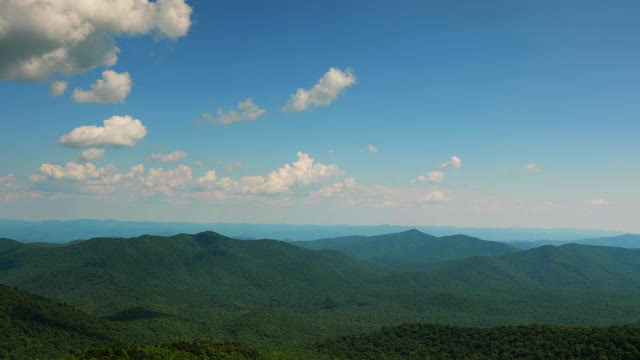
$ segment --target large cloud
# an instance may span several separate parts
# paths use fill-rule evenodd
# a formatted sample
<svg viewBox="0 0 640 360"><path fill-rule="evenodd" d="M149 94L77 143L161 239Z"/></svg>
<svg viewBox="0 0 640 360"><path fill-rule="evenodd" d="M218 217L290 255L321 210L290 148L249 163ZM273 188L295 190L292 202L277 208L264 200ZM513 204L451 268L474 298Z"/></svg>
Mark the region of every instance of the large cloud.
<svg viewBox="0 0 640 360"><path fill-rule="evenodd" d="M265 114L267 112L254 103L252 98L247 98L245 101L238 103L238 110L232 109L226 111L222 108L218 108L216 117L210 113L203 113L203 118L207 121L216 124L229 124L241 121L252 121Z"/></svg>
<svg viewBox="0 0 640 360"><path fill-rule="evenodd" d="M286 164L264 176L260 175L248 176L233 179L229 177L219 178L214 170L207 171L200 177L193 177L192 168L185 165L179 165L174 169L150 168L147 172L142 164L134 166L126 173L117 172L114 165L99 167L89 162L84 164L72 162L63 165L47 163L42 164L38 172L30 177L33 183L44 189L64 189L72 192L97 194L116 193L131 197L161 195L175 195L208 198L272 197L279 194L285 197L301 192L305 193L310 190L319 189L324 197L345 191L355 186L355 180L351 177L328 186L337 175L344 174L337 166L317 163L307 153L297 152L298 160L291 164Z"/></svg>
<svg viewBox="0 0 640 360"><path fill-rule="evenodd" d="M132 81L129 72L119 73L111 70L107 70L102 73L102 79L99 79L92 85L90 90L84 90L77 88L73 92L72 96L75 101L81 103L103 103L101 104L123 102L131 91L132 85Z"/></svg>
<svg viewBox="0 0 640 360"><path fill-rule="evenodd" d="M58 143L65 146L77 148L82 147L111 145L112 146L134 146L140 140L146 136L147 130L141 120L135 119L128 115L126 116L114 116L109 119L103 121L104 125L103 127L91 125L79 127L64 135L59 139Z"/></svg>
<svg viewBox="0 0 640 360"><path fill-rule="evenodd" d="M207 172L204 177L198 179L198 183L206 185L209 188L216 188L229 193L240 194L266 194L289 193L294 186L306 186L311 184L320 183L335 175L342 174L342 171L335 165L326 165L319 163L315 163L314 159L307 154L302 152L297 153L298 160L291 165L287 164L274 171L264 176L259 175L255 176L245 176L237 180L226 177L218 180L214 172Z"/></svg>
<svg viewBox="0 0 640 360"><path fill-rule="evenodd" d="M356 78L352 73L350 69L343 71L337 68L332 67L328 72L324 74L317 84L313 86L310 90L299 88L291 97L289 104L284 107L282 111L293 111L298 112L306 110L311 105L318 107L323 106L328 106L341 93L347 88L355 84Z"/></svg>
<svg viewBox="0 0 640 360"><path fill-rule="evenodd" d="M147 0L0 0L0 54L0 79L7 79L37 81L45 79L53 73L60 73L65 75L76 74L100 66L112 66L117 62L119 50L116 44L115 37L122 35L134 36L155 33L162 37L177 38L186 35L191 25L191 9L184 0L158 0L154 2Z"/></svg>

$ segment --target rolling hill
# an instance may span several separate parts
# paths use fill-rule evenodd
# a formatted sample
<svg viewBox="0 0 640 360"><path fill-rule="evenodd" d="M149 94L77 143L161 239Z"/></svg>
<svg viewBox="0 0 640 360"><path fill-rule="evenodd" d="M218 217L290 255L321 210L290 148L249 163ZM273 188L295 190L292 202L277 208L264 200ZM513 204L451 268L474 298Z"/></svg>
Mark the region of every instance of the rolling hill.
<svg viewBox="0 0 640 360"><path fill-rule="evenodd" d="M473 256L491 256L507 254L518 251L515 247L498 242L486 241L464 235L456 235L437 237L413 229L404 232L374 236L356 236L333 238L302 242L295 242L294 244L308 249L321 250L336 250L362 260L373 261L400 269L413 269L427 263L465 258Z"/></svg>
<svg viewBox="0 0 640 360"><path fill-rule="evenodd" d="M109 323L81 312L67 305L52 301L37 295L0 285L0 358L5 359L13 358L18 359L53 358L77 352L89 347L105 344L116 340L116 333Z"/></svg>
<svg viewBox="0 0 640 360"><path fill-rule="evenodd" d="M509 324L541 323L610 325L640 322L639 258L636 250L577 245L541 248L517 252L507 247L508 253L500 256L482 256L423 264L419 271L404 272L370 262L361 261L333 250L311 250L275 240L235 240L210 231L194 235L182 234L166 237L144 235L136 238L97 238L58 247L25 245L0 255L0 282L62 301L120 326L126 339L146 343L164 343L197 337L204 337L226 341L240 341L259 348L312 344L320 340L372 330L384 326L416 321L446 324L493 326ZM413 231L394 235L401 246L389 248L390 255L407 254L403 244L408 236L410 244L435 243L439 256L459 255L461 251L478 252L474 245L486 243L469 237L437 238ZM352 245L367 244L366 238L356 237ZM446 244L456 250L447 252Z"/></svg>

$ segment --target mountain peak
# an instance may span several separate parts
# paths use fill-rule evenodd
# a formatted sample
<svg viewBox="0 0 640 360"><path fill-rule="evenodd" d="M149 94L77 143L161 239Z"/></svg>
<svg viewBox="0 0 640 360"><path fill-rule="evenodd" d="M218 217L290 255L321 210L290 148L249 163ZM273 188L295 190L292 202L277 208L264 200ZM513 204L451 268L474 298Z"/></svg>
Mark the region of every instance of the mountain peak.
<svg viewBox="0 0 640 360"><path fill-rule="evenodd" d="M410 229L403 232L404 234L413 235L427 235L427 234L414 228Z"/></svg>
<svg viewBox="0 0 640 360"><path fill-rule="evenodd" d="M213 231L204 231L193 235L193 239L197 242L202 245L209 245L220 240L229 239L231 239L230 238L221 234L217 233Z"/></svg>

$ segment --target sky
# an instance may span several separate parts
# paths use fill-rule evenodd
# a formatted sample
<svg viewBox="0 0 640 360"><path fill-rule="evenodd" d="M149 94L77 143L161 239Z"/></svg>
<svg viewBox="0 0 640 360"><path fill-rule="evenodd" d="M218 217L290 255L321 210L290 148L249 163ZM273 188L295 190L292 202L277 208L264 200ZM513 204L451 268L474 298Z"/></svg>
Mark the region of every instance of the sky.
<svg viewBox="0 0 640 360"><path fill-rule="evenodd" d="M384 224L486 227L532 227L591 228L640 232L640 86L640 26L638 1L412 1L352 0L305 2L296 1L200 0L0 0L0 219L61 220L81 218L164 221L318 224Z"/></svg>

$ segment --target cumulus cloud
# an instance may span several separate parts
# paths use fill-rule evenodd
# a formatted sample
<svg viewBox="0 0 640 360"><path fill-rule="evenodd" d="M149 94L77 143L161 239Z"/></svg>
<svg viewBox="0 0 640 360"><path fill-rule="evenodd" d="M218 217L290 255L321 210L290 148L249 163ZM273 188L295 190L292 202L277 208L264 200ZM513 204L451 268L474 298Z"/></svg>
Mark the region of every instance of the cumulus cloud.
<svg viewBox="0 0 640 360"><path fill-rule="evenodd" d="M84 90L77 88L73 91L72 98L79 103L102 103L102 104L123 102L130 92L132 87L132 82L129 72L119 73L112 70L107 70L102 73L102 79L99 79L92 85L90 90Z"/></svg>
<svg viewBox="0 0 640 360"><path fill-rule="evenodd" d="M103 158L105 154L105 150L101 148L91 148L84 150L81 154L82 158L89 161L92 160L97 160Z"/></svg>
<svg viewBox="0 0 640 360"><path fill-rule="evenodd" d="M177 162L187 157L188 157L188 153L184 151L180 150L176 150L167 154L159 154L155 153L150 156L149 159L152 160L164 162Z"/></svg>
<svg viewBox="0 0 640 360"><path fill-rule="evenodd" d="M458 169L462 167L461 166L462 162L460 158L456 156L452 156L450 160L440 165L440 169L443 169L451 167Z"/></svg>
<svg viewBox="0 0 640 360"><path fill-rule="evenodd" d="M528 172L539 172L540 170L540 169L537 164L531 163L526 165L521 168L521 171Z"/></svg>
<svg viewBox="0 0 640 360"><path fill-rule="evenodd" d="M448 161L443 163L435 170L430 171L425 175L421 175L412 180L412 183L416 184L433 183L439 183L443 181L445 174L445 170L449 168L453 168L457 169L461 168L462 160L456 156L452 156Z"/></svg>
<svg viewBox="0 0 640 360"><path fill-rule="evenodd" d="M226 177L219 180L215 183L215 187L226 192L242 194L266 194L289 193L294 186L304 186L321 182L328 179L332 176L342 174L342 172L336 165L325 165L320 163L316 163L308 154L301 152L297 153L298 160L291 165L286 164L278 169L264 176L259 175L255 176L246 176L236 180Z"/></svg>
<svg viewBox="0 0 640 360"><path fill-rule="evenodd" d="M107 177L115 173L115 168L112 164L105 167L96 167L93 163L80 164L73 162L69 162L64 165L45 163L40 166L39 173L31 176L31 180L35 182L41 182L49 179L60 180L83 181L91 179L97 179Z"/></svg>
<svg viewBox="0 0 640 360"><path fill-rule="evenodd" d="M369 144L368 147L368 151L372 153L376 153L380 150L377 147L371 144Z"/></svg>
<svg viewBox="0 0 640 360"><path fill-rule="evenodd" d="M418 199L418 202L423 203L440 203L446 201L446 198L444 192L440 191L434 191L426 194Z"/></svg>
<svg viewBox="0 0 640 360"><path fill-rule="evenodd" d="M120 50L116 45L116 38L121 35L136 36L154 33L161 37L176 39L186 35L191 25L191 7L183 0L88 0L1 0L0 5L0 51L3 55L0 59L0 79L38 81L45 79L55 72L65 75L77 74L101 66L109 67L116 64Z"/></svg>
<svg viewBox="0 0 640 360"><path fill-rule="evenodd" d="M356 182L353 176L345 179L341 182L334 183L330 185L324 187L319 190L319 194L324 197L331 197L348 189L352 189L356 186Z"/></svg>
<svg viewBox="0 0 640 360"><path fill-rule="evenodd" d="M267 112L254 103L252 98L247 98L245 101L238 103L237 109L230 109L227 111L221 108L217 109L217 117L210 113L203 113L203 117L206 121L217 124L229 124L241 121L252 121L265 114Z"/></svg>
<svg viewBox="0 0 640 360"><path fill-rule="evenodd" d="M355 84L356 78L352 73L351 68L344 71L337 68L331 67L328 72L323 75L316 85L309 90L300 88L291 96L289 104L285 106L282 110L288 112L298 112L306 110L310 106L320 107L329 105L347 88Z"/></svg>
<svg viewBox="0 0 640 360"><path fill-rule="evenodd" d="M251 197L273 197L279 194L284 197L300 190L305 192L326 187L322 192L326 195L338 193L354 186L356 181L349 178L328 186L339 175L344 173L336 166L317 163L308 154L297 152L298 160L291 164L287 164L265 175L243 176L239 178L219 177L214 170L207 171L200 177L194 177L191 168L182 164L173 169L151 168L146 171L142 164L132 167L129 172L123 173L117 171L114 165L99 167L89 162L83 164L72 162L61 164L44 163L40 166L39 171L30 177L32 182L46 191L53 189L61 193L67 190L73 193L86 193L99 194L116 193L131 197L162 195L176 195L206 198Z"/></svg>
<svg viewBox="0 0 640 360"><path fill-rule="evenodd" d="M595 199L590 202L593 205L605 205L609 204L609 201L606 199L601 198L599 199Z"/></svg>
<svg viewBox="0 0 640 360"><path fill-rule="evenodd" d="M50 95L54 97L58 97L64 95L69 84L65 81L55 81L50 84Z"/></svg>
<svg viewBox="0 0 640 360"><path fill-rule="evenodd" d="M147 130L141 120L134 119L130 116L127 115L123 116L115 116L103 121L103 127L93 125L87 126L83 126L76 128L69 133L60 137L58 143L65 146L74 148L94 146L102 146L106 145L117 146L134 146L140 140L146 136Z"/></svg>
<svg viewBox="0 0 640 360"><path fill-rule="evenodd" d="M415 183L422 183L420 184L437 182L438 183L443 181L444 177L444 172L440 170L436 170L428 172L426 176L422 175L418 176L415 180Z"/></svg>

